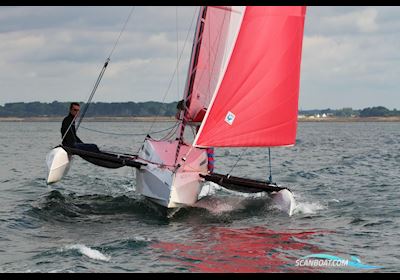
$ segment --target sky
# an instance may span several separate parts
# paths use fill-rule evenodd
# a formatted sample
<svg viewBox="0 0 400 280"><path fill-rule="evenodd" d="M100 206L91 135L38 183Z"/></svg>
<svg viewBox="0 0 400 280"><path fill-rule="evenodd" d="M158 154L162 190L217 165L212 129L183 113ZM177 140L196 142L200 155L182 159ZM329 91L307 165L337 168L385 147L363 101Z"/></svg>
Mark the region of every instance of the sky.
<svg viewBox="0 0 400 280"><path fill-rule="evenodd" d="M88 98L106 59L112 51L111 60L92 102L142 102L149 101L172 102L182 98L198 7L194 6L165 6L161 7L143 6L132 7L124 6L0 6L0 105L13 102L33 102L74 101L85 102ZM348 108L359 109L376 106L384 106L390 109L400 109L400 6L309 6L306 14L301 70L299 110ZM117 39L132 9L132 14L116 46ZM178 66L179 71L173 75Z"/></svg>

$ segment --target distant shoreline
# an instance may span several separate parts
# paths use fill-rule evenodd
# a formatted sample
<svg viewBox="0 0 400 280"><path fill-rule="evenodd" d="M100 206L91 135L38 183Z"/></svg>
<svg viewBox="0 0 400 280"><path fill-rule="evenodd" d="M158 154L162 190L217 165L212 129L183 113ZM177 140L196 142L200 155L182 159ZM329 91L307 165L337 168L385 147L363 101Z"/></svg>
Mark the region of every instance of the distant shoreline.
<svg viewBox="0 0 400 280"><path fill-rule="evenodd" d="M307 117L303 117L298 119L299 122L400 122L400 116L395 116L393 117L327 117L323 118L323 117L319 118Z"/></svg>
<svg viewBox="0 0 400 280"><path fill-rule="evenodd" d="M400 122L400 117L328 117L322 118L302 117L298 119L298 122ZM168 117L162 116L164 117L86 117L84 122L151 122L155 121L162 122L175 122L176 120L174 116ZM61 122L64 117L0 117L0 122Z"/></svg>
<svg viewBox="0 0 400 280"><path fill-rule="evenodd" d="M160 117L85 117L85 122L151 122L155 121L162 122L172 122L176 121L175 117L167 117L164 116ZM0 122L62 122L64 116L62 117L0 117Z"/></svg>

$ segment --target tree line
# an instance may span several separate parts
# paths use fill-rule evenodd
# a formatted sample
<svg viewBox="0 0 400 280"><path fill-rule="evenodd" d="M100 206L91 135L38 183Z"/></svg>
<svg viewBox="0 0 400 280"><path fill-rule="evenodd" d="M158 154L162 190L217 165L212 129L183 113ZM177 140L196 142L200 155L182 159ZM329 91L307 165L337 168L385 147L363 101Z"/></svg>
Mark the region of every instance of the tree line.
<svg viewBox="0 0 400 280"><path fill-rule="evenodd" d="M381 106L374 107L369 107L362 109L356 110L358 109L347 108L339 109L331 110L333 109L313 110L299 110L299 114L307 116L317 115L317 114L321 115L325 114L326 116L341 117L385 117L400 116L400 112L396 109L390 110L388 108Z"/></svg>
<svg viewBox="0 0 400 280"><path fill-rule="evenodd" d="M176 108L177 102L165 103L151 101L147 102L141 102L137 103L133 102L117 102L113 103L95 102L90 104L85 116L89 117L108 116L112 117L139 116L174 116L176 113ZM55 101L50 103L34 102L27 102L7 103L3 106L0 106L0 117L58 117L67 115L69 111L70 102L61 102ZM86 103L80 102L81 111L84 107Z"/></svg>
<svg viewBox="0 0 400 280"><path fill-rule="evenodd" d="M86 114L87 117L129 117L156 116L174 116L176 113L176 108L177 102L165 103L153 101L147 102L114 102L112 103L98 102L91 103ZM0 105L0 117L57 117L64 116L68 114L70 102L62 102L54 101L50 103L36 102L25 102L7 103L3 106ZM307 110L299 110L300 115L310 116L318 114L336 117L381 117L400 116L400 112L396 109L390 110L382 106L370 107L358 110L350 108L337 109ZM81 108L85 107L85 103L81 102Z"/></svg>

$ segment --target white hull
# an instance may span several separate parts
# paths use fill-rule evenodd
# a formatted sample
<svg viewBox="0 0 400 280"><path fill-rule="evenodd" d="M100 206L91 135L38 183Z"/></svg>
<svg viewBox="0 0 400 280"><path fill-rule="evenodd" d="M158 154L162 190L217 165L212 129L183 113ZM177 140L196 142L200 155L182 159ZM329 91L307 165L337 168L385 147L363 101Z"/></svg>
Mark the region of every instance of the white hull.
<svg viewBox="0 0 400 280"><path fill-rule="evenodd" d="M293 194L289 190L285 189L271 195L272 197L273 202L276 208L286 213L290 216L293 214L296 204Z"/></svg>
<svg viewBox="0 0 400 280"><path fill-rule="evenodd" d="M139 157L148 164L136 170L136 192L146 197L157 204L167 208L176 208L184 206L194 206L198 200L198 197L201 191L203 179L198 174L207 174L207 156L205 150L196 148L187 145L181 146L179 160L189 151L185 164L174 172L174 166L177 141L161 141L146 140L139 153ZM291 216L295 207L295 201L292 193L285 189L284 190L270 194L274 204L277 208Z"/></svg>
<svg viewBox="0 0 400 280"><path fill-rule="evenodd" d="M139 158L143 159L148 165L136 170L136 191L158 204L167 208L174 208L184 206L190 206L196 203L201 190L201 186L202 180L198 174L207 174L207 156L205 150L185 145L181 146L178 162L185 156L187 161L181 162L182 166L175 171L175 163L176 149L178 141L161 141L146 140L142 148L139 153Z"/></svg>
<svg viewBox="0 0 400 280"><path fill-rule="evenodd" d="M165 142L146 140L138 156L148 164L136 170L136 191L157 204L167 208L176 208L184 206L195 206L202 188L203 179L198 174L207 174L207 155L204 149L194 148L185 144L181 147L179 159L188 153L185 163L181 162L182 166L175 171L174 163L176 151L177 141ZM47 184L51 184L60 181L69 171L72 162L72 158L62 147L58 147L51 150L46 156L46 160L48 171ZM276 207L290 216L292 215L296 204L292 193L286 189L273 194L272 192L271 196Z"/></svg>
<svg viewBox="0 0 400 280"><path fill-rule="evenodd" d="M57 147L53 149L46 155L47 170L48 168L47 184L51 184L60 181L64 175L65 176L68 172L72 161L72 156L69 156L67 152L62 148L61 147Z"/></svg>

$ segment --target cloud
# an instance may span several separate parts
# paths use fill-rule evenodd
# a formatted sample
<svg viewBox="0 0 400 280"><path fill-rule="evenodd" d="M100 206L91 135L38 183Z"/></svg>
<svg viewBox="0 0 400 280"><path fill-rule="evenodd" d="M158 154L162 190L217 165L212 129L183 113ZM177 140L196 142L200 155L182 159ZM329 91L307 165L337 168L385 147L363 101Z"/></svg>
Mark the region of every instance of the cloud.
<svg viewBox="0 0 400 280"><path fill-rule="evenodd" d="M397 82L400 70L398 47L400 46L400 29L393 28L400 25L399 13L400 9L396 7L342 7L318 7L318 9L309 8L306 20L305 35L303 45L303 59L302 63L300 103L303 108L340 108L347 107L360 108L381 105L390 108L400 107L400 98L395 98L399 91L399 86Z"/></svg>
<svg viewBox="0 0 400 280"><path fill-rule="evenodd" d="M325 17L323 20L323 24L325 23L328 27L329 25L331 30L333 28L353 30L354 29L361 32L374 32L378 30L378 25L376 21L378 15L378 11L374 8L364 8L366 9L351 12L339 15Z"/></svg>
<svg viewBox="0 0 400 280"><path fill-rule="evenodd" d="M37 7L14 7L0 8L0 68L3 72L0 76L0 105L6 102L29 101L50 102L54 100L65 101L76 100L85 101L91 90L105 60L111 51L131 8L121 6ZM337 108L348 107L359 108L377 105L400 108L399 87L397 81L400 74L400 7L344 7L312 6L307 9L303 46L300 101L302 108ZM108 102L162 100L171 83L171 87L164 101L170 102L181 98L186 77L198 7L162 7L140 6L135 8L131 18L114 52L95 99ZM179 68L179 91L176 80L171 81L177 62L177 36L180 51L188 38Z"/></svg>
<svg viewBox="0 0 400 280"><path fill-rule="evenodd" d="M0 78L2 89L0 96L0 103L19 101L85 100L95 81L106 58L112 50L131 7L11 7L0 10L0 41L0 65L2 69L9 69ZM160 99L166 90L176 66L177 48L176 35L176 26L180 27L178 35L178 45L181 50L187 35L194 30L188 30L197 7L136 7L112 57L99 89L98 99L106 101L144 101ZM180 66L180 87L182 91L191 49L191 37L189 37ZM174 93L167 101L176 101L179 97ZM177 12L180 17L178 22L174 19ZM173 82L171 90L175 91L176 83Z"/></svg>

